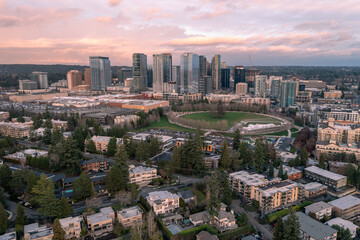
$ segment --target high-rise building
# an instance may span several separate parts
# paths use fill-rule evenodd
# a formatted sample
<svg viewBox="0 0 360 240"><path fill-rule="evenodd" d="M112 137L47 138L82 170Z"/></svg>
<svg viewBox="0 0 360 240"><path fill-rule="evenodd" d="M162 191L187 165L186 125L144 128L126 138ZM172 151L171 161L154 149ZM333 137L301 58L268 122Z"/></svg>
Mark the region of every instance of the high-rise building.
<svg viewBox="0 0 360 240"><path fill-rule="evenodd" d="M265 75L256 75L255 78L255 96L258 97L264 97L266 94L267 76Z"/></svg>
<svg viewBox="0 0 360 240"><path fill-rule="evenodd" d="M248 83L248 88L254 88L255 86L255 76L260 74L260 70L254 69L246 69L245 74L245 82Z"/></svg>
<svg viewBox="0 0 360 240"><path fill-rule="evenodd" d="M200 76L199 79L199 93L206 94L208 94L212 92L212 86L213 88L212 79L210 76Z"/></svg>
<svg viewBox="0 0 360 240"><path fill-rule="evenodd" d="M125 80L125 79L129 78L133 78L133 70L132 68L124 67L118 70L118 75L117 73L119 83L124 84Z"/></svg>
<svg viewBox="0 0 360 240"><path fill-rule="evenodd" d="M164 91L164 83L168 83L171 82L172 78L172 55L169 53L164 53L162 54L154 54L153 57L153 91L157 93L163 93Z"/></svg>
<svg viewBox="0 0 360 240"><path fill-rule="evenodd" d="M153 71L152 67L148 67L147 74L147 78L148 80L147 85L150 89L153 85Z"/></svg>
<svg viewBox="0 0 360 240"><path fill-rule="evenodd" d="M224 89L229 89L230 87L230 69L228 68L222 68L221 71L221 88Z"/></svg>
<svg viewBox="0 0 360 240"><path fill-rule="evenodd" d="M244 66L235 66L234 69L234 87L236 87L237 83L241 83L240 82L244 83L245 81L245 70Z"/></svg>
<svg viewBox="0 0 360 240"><path fill-rule="evenodd" d="M207 72L207 60L205 56L201 55L199 57L199 76L204 76L208 75Z"/></svg>
<svg viewBox="0 0 360 240"><path fill-rule="evenodd" d="M181 55L180 76L180 91L183 93L189 93L193 94L198 93L199 70L199 57L197 54L191 53L185 53Z"/></svg>
<svg viewBox="0 0 360 240"><path fill-rule="evenodd" d="M82 72L77 70L71 70L67 72L67 77L68 87L70 90L79 85L82 85Z"/></svg>
<svg viewBox="0 0 360 240"><path fill-rule="evenodd" d="M111 86L112 81L111 78L111 74L110 61L108 57L94 56L90 56L89 61L90 59L91 78L91 82L92 90L99 91L105 91L107 86Z"/></svg>
<svg viewBox="0 0 360 240"><path fill-rule="evenodd" d="M145 54L139 53L134 53L133 56L133 89L136 91L142 91L146 89L147 85L147 57Z"/></svg>
<svg viewBox="0 0 360 240"><path fill-rule="evenodd" d="M237 83L236 86L236 94L241 95L246 95L248 90L248 84L244 82L239 82L241 83Z"/></svg>
<svg viewBox="0 0 360 240"><path fill-rule="evenodd" d="M281 85L282 77L272 76L270 76L270 96L275 98L279 98L280 97L281 89Z"/></svg>
<svg viewBox="0 0 360 240"><path fill-rule="evenodd" d="M91 72L90 68L85 68L84 71L84 85L89 85L91 88Z"/></svg>
<svg viewBox="0 0 360 240"><path fill-rule="evenodd" d="M19 90L33 90L37 89L38 83L34 81L28 80L19 80Z"/></svg>
<svg viewBox="0 0 360 240"><path fill-rule="evenodd" d="M281 84L280 104L281 107L288 107L293 105L295 101L296 93L296 81L283 81Z"/></svg>
<svg viewBox="0 0 360 240"><path fill-rule="evenodd" d="M172 82L176 83L176 92L179 92L180 90L180 81L181 83L180 74L180 66L173 66L172 69Z"/></svg>
<svg viewBox="0 0 360 240"><path fill-rule="evenodd" d="M215 90L219 90L221 87L221 56L217 54L212 58L211 65L211 74L213 85L213 89Z"/></svg>
<svg viewBox="0 0 360 240"><path fill-rule="evenodd" d="M47 89L48 87L48 79L47 72L32 72L31 79L33 81L37 82L37 88L40 89Z"/></svg>

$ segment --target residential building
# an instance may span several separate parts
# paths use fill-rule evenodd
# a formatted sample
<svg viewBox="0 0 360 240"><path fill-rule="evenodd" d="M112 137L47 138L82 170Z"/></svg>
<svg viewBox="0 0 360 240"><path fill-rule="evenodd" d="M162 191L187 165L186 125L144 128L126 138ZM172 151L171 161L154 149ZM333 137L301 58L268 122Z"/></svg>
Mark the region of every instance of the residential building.
<svg viewBox="0 0 360 240"><path fill-rule="evenodd" d="M319 220L321 220L325 217L329 217L330 219L331 215L333 206L325 202L321 201L312 204L305 207L305 214L310 216Z"/></svg>
<svg viewBox="0 0 360 240"><path fill-rule="evenodd" d="M69 90L71 90L75 87L81 85L82 85L82 72L77 70L71 70L67 72L67 78L68 86Z"/></svg>
<svg viewBox="0 0 360 240"><path fill-rule="evenodd" d="M136 91L142 91L146 90L147 84L147 55L146 55L142 53L134 53L133 56L133 72L132 70L133 76L133 89Z"/></svg>
<svg viewBox="0 0 360 240"><path fill-rule="evenodd" d="M107 159L100 157L94 157L90 159L82 161L81 164L82 169L87 173L91 172L95 172L104 171L110 168L109 164L108 159Z"/></svg>
<svg viewBox="0 0 360 240"><path fill-rule="evenodd" d="M219 238L215 235L208 233L210 232L204 231L202 231L196 235L196 240L219 240Z"/></svg>
<svg viewBox="0 0 360 240"><path fill-rule="evenodd" d="M336 240L337 238L337 230L334 229L329 226L322 223L306 215L302 212L297 212L295 213L299 220L300 226L300 239L313 240ZM287 219L289 215L282 218L285 220Z"/></svg>
<svg viewBox="0 0 360 240"><path fill-rule="evenodd" d="M223 232L225 231L234 229L238 227L234 214L231 212L227 212L226 210L220 209L217 216L216 215L212 217L210 215L207 211L199 212L200 213L191 214L189 217L190 222L196 226L202 225L205 224L209 224L217 229L218 231Z"/></svg>
<svg viewBox="0 0 360 240"><path fill-rule="evenodd" d="M320 183L314 182L310 182L312 183L305 184L303 188L304 190L304 194L305 198L312 199L310 198L315 198L319 196L325 195L327 192L328 187L327 186Z"/></svg>
<svg viewBox="0 0 360 240"><path fill-rule="evenodd" d="M0 121L7 121L5 120L9 119L10 115L9 112L0 112Z"/></svg>
<svg viewBox="0 0 360 240"><path fill-rule="evenodd" d="M324 92L324 98L336 99L340 99L342 96L342 91L340 90L332 90Z"/></svg>
<svg viewBox="0 0 360 240"><path fill-rule="evenodd" d="M36 81L26 80L19 80L19 90L25 91L26 90L33 90L37 89L37 85L38 85Z"/></svg>
<svg viewBox="0 0 360 240"><path fill-rule="evenodd" d="M230 88L230 69L228 68L222 68L221 71L221 88L225 90Z"/></svg>
<svg viewBox="0 0 360 240"><path fill-rule="evenodd" d="M253 104L260 105L264 105L269 106L271 102L269 98L253 97L240 97L237 101L237 102L253 105Z"/></svg>
<svg viewBox="0 0 360 240"><path fill-rule="evenodd" d="M312 92L308 91L302 91L298 92L298 93L295 98L295 102L298 103L306 103L311 104L313 101L312 96Z"/></svg>
<svg viewBox="0 0 360 240"><path fill-rule="evenodd" d="M38 223L32 223L34 224L25 225L24 228L24 239L27 240L52 240L53 236L53 231L51 227L43 226L40 227Z"/></svg>
<svg viewBox="0 0 360 240"><path fill-rule="evenodd" d="M328 202L329 204L333 206L333 214L335 217L339 217L345 219L350 219L360 214L360 199L356 197L349 195L348 196L342 197L338 199Z"/></svg>
<svg viewBox="0 0 360 240"><path fill-rule="evenodd" d="M91 72L90 68L85 68L84 71L84 85L86 85L90 86L91 89Z"/></svg>
<svg viewBox="0 0 360 240"><path fill-rule="evenodd" d="M353 143L360 142L360 124L346 124L346 125L339 123L334 122L336 121L331 121L327 122L323 122L318 124L318 136L317 140L320 141L330 141L332 140L336 142L336 144L343 143L351 144Z"/></svg>
<svg viewBox="0 0 360 240"><path fill-rule="evenodd" d="M246 95L248 92L248 84L244 82L240 82L236 84L236 94L241 95Z"/></svg>
<svg viewBox="0 0 360 240"><path fill-rule="evenodd" d="M255 96L258 97L265 97L266 93L266 89L267 76L265 75L256 75L255 78Z"/></svg>
<svg viewBox="0 0 360 240"><path fill-rule="evenodd" d="M30 136L30 132L32 127L32 125L28 123L16 123L4 122L0 122L0 134L4 136L9 136L15 138L27 138Z"/></svg>
<svg viewBox="0 0 360 240"><path fill-rule="evenodd" d="M196 202L196 197L192 191L190 190L182 190L184 191L179 191L178 193L179 197L181 197L185 202L186 203L192 202Z"/></svg>
<svg viewBox="0 0 360 240"><path fill-rule="evenodd" d="M357 234L356 233L359 226L355 225L353 222L346 220L343 219L338 217L339 218L334 218L330 220L325 223L326 224L332 227L332 226L336 225L345 229L348 229L350 231L352 239L353 238L355 238Z"/></svg>
<svg viewBox="0 0 360 240"><path fill-rule="evenodd" d="M122 225L124 228L128 228L142 225L142 220L143 212L140 208L139 206L135 206L129 208L117 211L117 214L118 220Z"/></svg>
<svg viewBox="0 0 360 240"><path fill-rule="evenodd" d="M255 77L260 74L260 70L256 69L246 69L245 74L245 82L248 83L249 89L250 90L254 88L255 86Z"/></svg>
<svg viewBox="0 0 360 240"><path fill-rule="evenodd" d="M197 54L191 53L185 53L181 55L180 76L180 92L183 93L188 93L193 94L198 93L199 77L199 57Z"/></svg>
<svg viewBox="0 0 360 240"><path fill-rule="evenodd" d="M281 84L280 104L281 107L288 107L294 105L295 101L296 94L296 90L297 82L295 81L282 81Z"/></svg>
<svg viewBox="0 0 360 240"><path fill-rule="evenodd" d="M146 197L147 201L152 208L153 208L155 214L157 215L162 214L166 214L172 212L174 212L178 207L179 209L179 199L180 197L176 194L171 193L167 191L157 191L153 192L150 192L148 196Z"/></svg>
<svg viewBox="0 0 360 240"><path fill-rule="evenodd" d="M14 240L18 239L16 237L16 232L11 232L9 233L5 233L7 234L0 235L0 240Z"/></svg>
<svg viewBox="0 0 360 240"><path fill-rule="evenodd" d="M325 82L318 80L300 80L299 84L300 86L298 87L306 89L311 88L325 89L326 87L326 82Z"/></svg>
<svg viewBox="0 0 360 240"><path fill-rule="evenodd" d="M46 72L39 72L35 71L37 72L32 72L31 76L31 80L37 83L37 88L40 89L47 89L48 87L48 73Z"/></svg>
<svg viewBox="0 0 360 240"><path fill-rule="evenodd" d="M81 236L81 222L83 221L83 217L81 216L75 216L77 217L72 217L64 218L59 220L61 225L61 226L65 232L65 238L68 239L79 239Z"/></svg>
<svg viewBox="0 0 360 240"><path fill-rule="evenodd" d="M218 54L217 54L212 58L211 65L211 74L213 86L213 90L220 90L221 86L221 56Z"/></svg>
<svg viewBox="0 0 360 240"><path fill-rule="evenodd" d="M111 78L111 74L110 61L108 57L94 56L90 56L89 58L90 62L91 78L91 84L92 90L101 91L105 91L107 86L111 86L111 82L112 82Z"/></svg>
<svg viewBox="0 0 360 240"><path fill-rule="evenodd" d="M244 66L235 66L234 69L234 74L233 72L234 80L234 87L238 88L237 87L237 84L240 83L245 83L245 70ZM246 83L246 87L248 86ZM237 89L233 89L236 90L237 93ZM247 88L246 91L247 93Z"/></svg>
<svg viewBox="0 0 360 240"><path fill-rule="evenodd" d="M349 155L353 153L358 161L360 158L360 142L358 142L350 144L342 143L336 144L336 142L334 141L318 141L316 144L316 154L317 158L319 158L321 154L327 155L331 155L335 156L338 153L345 153Z"/></svg>
<svg viewBox="0 0 360 240"><path fill-rule="evenodd" d="M164 84L172 81L172 55L169 53L166 53L162 54L154 54L153 57L153 91L156 93L161 93L165 92L164 89Z"/></svg>
<svg viewBox="0 0 360 240"><path fill-rule="evenodd" d="M333 120L337 121L345 121L356 122L360 122L360 118L359 114L360 114L358 111L332 111L330 112L325 112L324 114L325 116L325 120L335 119Z"/></svg>
<svg viewBox="0 0 360 240"><path fill-rule="evenodd" d="M53 129L59 128L60 129L66 130L68 127L67 121L55 120L53 119L51 120Z"/></svg>
<svg viewBox="0 0 360 240"><path fill-rule="evenodd" d="M330 188L334 190L344 187L347 183L347 177L339 174L333 173L315 166L311 166L304 169L305 178L307 178L313 181L321 183L328 186Z"/></svg>
<svg viewBox="0 0 360 240"><path fill-rule="evenodd" d="M207 60L205 56L201 55L199 57L199 76L206 76L207 74Z"/></svg>
<svg viewBox="0 0 360 240"><path fill-rule="evenodd" d="M113 223L115 219L115 214L111 207L106 207L108 208L101 208L99 213L94 214L89 216L87 216L87 224L88 230L92 237L96 238L104 236L110 234L113 230Z"/></svg>
<svg viewBox="0 0 360 240"><path fill-rule="evenodd" d="M157 173L157 169L155 168L140 166L135 167L134 165L130 165L129 168L129 182L130 184L134 184L134 183L142 186L143 185L148 185L153 179L158 178Z"/></svg>
<svg viewBox="0 0 360 240"><path fill-rule="evenodd" d="M95 144L96 148L97 151L102 152L106 152L107 150L108 145L111 139L111 137L105 136L98 136L94 135L91 139ZM123 143L123 140L121 138L117 138L117 144L119 144Z"/></svg>
<svg viewBox="0 0 360 240"><path fill-rule="evenodd" d="M284 175L286 172L289 180L294 180L302 178L302 171L299 170L295 168L289 166L283 165L283 171ZM277 177L278 177L278 175L279 169L275 169L274 172L274 176Z"/></svg>
<svg viewBox="0 0 360 240"><path fill-rule="evenodd" d="M124 124L130 125L131 123L132 122L136 124L138 122L136 121L140 119L140 117L136 115L123 115L119 116L116 116L114 119L114 124L117 125L126 125Z"/></svg>
<svg viewBox="0 0 360 240"><path fill-rule="evenodd" d="M281 87L282 77L276 76L270 76L269 81L270 79L270 96L276 98L280 98L281 91Z"/></svg>

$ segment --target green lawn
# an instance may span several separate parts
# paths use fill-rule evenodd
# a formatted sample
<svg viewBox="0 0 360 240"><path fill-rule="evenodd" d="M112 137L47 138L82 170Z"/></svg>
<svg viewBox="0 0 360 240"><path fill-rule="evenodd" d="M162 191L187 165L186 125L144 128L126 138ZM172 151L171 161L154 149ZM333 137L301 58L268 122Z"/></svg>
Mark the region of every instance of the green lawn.
<svg viewBox="0 0 360 240"><path fill-rule="evenodd" d="M279 120L271 117L258 114L254 113L240 112L226 112L225 116L220 118L213 117L209 112L202 112L200 113L195 113L182 116L182 118L188 119L203 120L212 123L223 120L227 120L228 122L228 128L230 128L236 124L242 121L248 121L254 123L270 123L279 124L282 122Z"/></svg>
<svg viewBox="0 0 360 240"><path fill-rule="evenodd" d="M195 132L195 130L183 127L173 124L172 124L168 121L167 117L162 117L160 120L160 121L151 122L150 126L148 127L143 128L136 130L139 131L139 132L150 129L162 129L176 131L193 132Z"/></svg>
<svg viewBox="0 0 360 240"><path fill-rule="evenodd" d="M192 190L194 194L195 194L197 198L197 202L198 204L205 200L206 197L205 194L198 190Z"/></svg>
<svg viewBox="0 0 360 240"><path fill-rule="evenodd" d="M289 130L293 133L299 131L297 128L292 128Z"/></svg>
<svg viewBox="0 0 360 240"><path fill-rule="evenodd" d="M273 133L266 134L264 135L271 136L288 136L288 131L286 130L282 131Z"/></svg>

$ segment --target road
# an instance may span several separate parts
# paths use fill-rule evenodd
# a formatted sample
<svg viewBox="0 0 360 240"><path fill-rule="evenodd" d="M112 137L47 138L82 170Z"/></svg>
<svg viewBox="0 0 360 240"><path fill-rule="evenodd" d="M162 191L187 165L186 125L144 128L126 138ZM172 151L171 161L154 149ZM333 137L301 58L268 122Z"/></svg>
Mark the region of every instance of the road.
<svg viewBox="0 0 360 240"><path fill-rule="evenodd" d="M241 214L239 213L244 213L246 214L251 225L252 225L257 228L256 229L260 231L264 234L263 239L270 240L274 237L273 236L272 231L271 231L267 228L258 222L254 213L248 211L241 207L241 201L239 200L233 200L232 204L230 206L236 213Z"/></svg>
<svg viewBox="0 0 360 240"><path fill-rule="evenodd" d="M6 202L6 209L12 212L13 214L12 218L9 220L14 221L16 217L17 207L17 203L7 199ZM26 216L30 219L34 219L37 220L40 216L38 212L36 210L25 207L24 208Z"/></svg>

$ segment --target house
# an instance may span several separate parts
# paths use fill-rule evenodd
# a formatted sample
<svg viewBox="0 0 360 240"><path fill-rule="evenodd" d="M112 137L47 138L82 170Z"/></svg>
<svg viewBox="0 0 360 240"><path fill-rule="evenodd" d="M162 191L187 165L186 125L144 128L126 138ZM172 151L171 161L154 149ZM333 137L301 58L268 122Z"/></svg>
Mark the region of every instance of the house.
<svg viewBox="0 0 360 240"><path fill-rule="evenodd" d="M334 229L329 226L322 223L306 215L302 212L297 212L295 213L299 220L300 226L300 236L298 236L302 239L315 240L336 240L337 238L337 230ZM285 220L287 219L289 215L282 218Z"/></svg>
<svg viewBox="0 0 360 240"><path fill-rule="evenodd" d="M138 207L140 206L133 206L135 207L128 208L117 212L118 220L122 225L124 228L128 228L143 224L142 223L142 221L143 211Z"/></svg>
<svg viewBox="0 0 360 240"><path fill-rule="evenodd" d="M10 232L12 233L8 233L1 235L0 236L0 240L16 240L16 232Z"/></svg>
<svg viewBox="0 0 360 240"><path fill-rule="evenodd" d="M202 231L196 235L196 240L219 240L219 238L215 235L213 235L206 231Z"/></svg>
<svg viewBox="0 0 360 240"><path fill-rule="evenodd" d="M24 228L24 239L27 240L52 240L53 236L53 231L51 227L43 226L41 227L40 228L38 223L32 223L34 224L25 225Z"/></svg>
<svg viewBox="0 0 360 240"><path fill-rule="evenodd" d="M332 209L332 205L329 204L322 201L318 202L317 202L305 207L305 214L315 218L319 220L322 220L325 216L330 217L331 217Z"/></svg>
<svg viewBox="0 0 360 240"><path fill-rule="evenodd" d="M186 202L184 203L188 203L192 201L194 202L196 201L196 197L191 190L184 190L186 191L182 191L178 192L178 195Z"/></svg>
<svg viewBox="0 0 360 240"><path fill-rule="evenodd" d="M353 239L354 238L356 237L356 230L360 227L350 222L352 221L345 220L341 218L335 218L330 220L325 223L326 224L330 226L337 225L340 227L343 227L345 229L349 229L349 230Z"/></svg>
<svg viewBox="0 0 360 240"><path fill-rule="evenodd" d="M191 214L189 217L190 222L194 225L197 226L209 223L210 221L210 216L208 212L206 211L202 211L204 212L194 213L196 214Z"/></svg>
<svg viewBox="0 0 360 240"><path fill-rule="evenodd" d="M87 217L87 224L89 233L95 238L107 235L113 231L113 223L115 219L115 214L111 207L106 207L108 208L102 208L99 213L94 214Z"/></svg>
<svg viewBox="0 0 360 240"><path fill-rule="evenodd" d="M153 180L153 179L158 178L157 173L157 169L155 168L140 166L135 167L134 165L130 165L129 168L129 183L132 184L137 184L142 186L147 185Z"/></svg>
<svg viewBox="0 0 360 240"><path fill-rule="evenodd" d="M294 180L302 178L302 171L299 170L295 168L288 166L284 165L283 167L283 171L284 175L286 172L289 180ZM278 175L279 169L275 169L274 172L274 176L277 177L278 177Z"/></svg>
<svg viewBox="0 0 360 240"><path fill-rule="evenodd" d="M71 217L60 219L59 221L62 227L66 234L65 237L66 239L70 239L74 238L79 239L81 236L81 223L83 220L82 216L78 216L76 217Z"/></svg>
<svg viewBox="0 0 360 240"><path fill-rule="evenodd" d="M356 197L348 195L348 196L343 197L329 202L328 203L333 206L333 212L334 216L343 218L344 219L349 219L355 216L360 214L360 199Z"/></svg>
<svg viewBox="0 0 360 240"><path fill-rule="evenodd" d="M155 214L157 215L162 214L166 214L172 212L174 212L178 207L179 209L179 201L180 197L176 194L171 193L167 191L157 191L153 192L150 192L146 199L149 204L153 209Z"/></svg>
<svg viewBox="0 0 360 240"><path fill-rule="evenodd" d="M206 211L201 212L190 215L189 218L190 222L196 226L202 225L205 224L209 224L216 228L217 230L221 232L237 228L239 226L236 224L236 220L234 215L232 212L228 212L224 210L220 210L217 215L216 215L212 218L209 213Z"/></svg>

